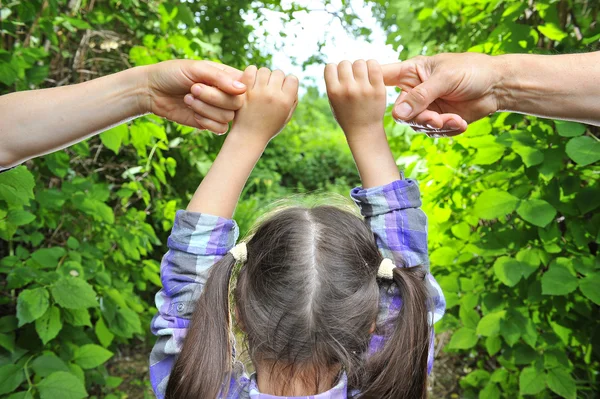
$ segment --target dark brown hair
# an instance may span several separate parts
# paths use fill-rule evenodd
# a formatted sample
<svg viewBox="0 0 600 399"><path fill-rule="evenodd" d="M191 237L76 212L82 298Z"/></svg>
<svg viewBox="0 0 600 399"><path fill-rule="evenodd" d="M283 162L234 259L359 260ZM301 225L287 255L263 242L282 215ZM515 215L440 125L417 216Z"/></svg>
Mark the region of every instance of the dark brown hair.
<svg viewBox="0 0 600 399"><path fill-rule="evenodd" d="M250 356L255 364L267 364L306 378L301 370L325 370L339 367L347 373L350 389L360 390L358 397L368 399L426 398L427 362L430 332L427 316L427 299L423 273L417 268L395 268L393 282L377 281L377 271L382 259L373 234L364 220L349 212L330 206L319 206L312 208L293 207L279 212L261 224L247 244L248 259L239 272L234 293L239 323L246 334ZM229 303L230 281L235 264L233 256L228 254L213 266L203 293L197 303L182 350L177 359L168 382L166 397L170 399L214 398L228 390L234 364L231 333L231 312ZM387 335L385 346L371 356L367 356L371 327L377 316L380 289L399 290L403 304L394 325L384 326L376 333ZM313 377L316 390L319 385L317 372Z"/></svg>

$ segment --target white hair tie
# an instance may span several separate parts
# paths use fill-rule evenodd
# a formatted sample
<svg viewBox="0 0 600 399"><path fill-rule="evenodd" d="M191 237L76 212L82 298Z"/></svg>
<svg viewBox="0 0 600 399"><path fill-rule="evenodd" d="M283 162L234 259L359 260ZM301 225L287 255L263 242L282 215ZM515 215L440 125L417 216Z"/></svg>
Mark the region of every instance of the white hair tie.
<svg viewBox="0 0 600 399"><path fill-rule="evenodd" d="M381 262L378 269L377 277L390 280L393 280L393 271L396 267L391 259L387 258L384 258Z"/></svg>
<svg viewBox="0 0 600 399"><path fill-rule="evenodd" d="M233 256L236 261L237 262L241 263L245 263L247 259L247 246L245 242L240 242L229 251Z"/></svg>

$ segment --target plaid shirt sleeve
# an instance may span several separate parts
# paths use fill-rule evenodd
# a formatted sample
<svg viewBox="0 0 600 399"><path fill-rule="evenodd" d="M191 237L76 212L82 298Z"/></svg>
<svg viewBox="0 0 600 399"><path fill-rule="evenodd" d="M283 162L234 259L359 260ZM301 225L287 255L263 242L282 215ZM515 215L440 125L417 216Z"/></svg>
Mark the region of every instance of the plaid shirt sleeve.
<svg viewBox="0 0 600 399"><path fill-rule="evenodd" d="M208 276L208 270L234 246L239 233L236 223L232 220L194 212L178 211L171 234L167 242L168 252L164 255L161 265L161 279L163 287L156 295L155 302L159 313L152 319L151 330L158 337L150 356L150 374L151 384L158 399L164 398L168 379L177 354L180 352L193 311L193 305L201 293Z"/></svg>
<svg viewBox="0 0 600 399"><path fill-rule="evenodd" d="M351 195L369 224L375 236L377 244L383 256L392 259L396 265L402 265L406 267L421 266L427 269L426 282L428 292L433 307L430 311L430 318L435 323L442 317L445 311L445 300L441 288L429 271L429 261L427 243L427 217L420 208L421 204L420 192L416 181L408 179L395 181L387 185L368 189L356 188L352 190ZM385 332L396 319L402 303L398 288L394 285L382 285L380 289L380 300L377 324L377 330L384 333L379 335L374 334L370 346L371 352L376 351L382 347L385 339ZM429 372L433 363L433 332L432 335L428 365Z"/></svg>

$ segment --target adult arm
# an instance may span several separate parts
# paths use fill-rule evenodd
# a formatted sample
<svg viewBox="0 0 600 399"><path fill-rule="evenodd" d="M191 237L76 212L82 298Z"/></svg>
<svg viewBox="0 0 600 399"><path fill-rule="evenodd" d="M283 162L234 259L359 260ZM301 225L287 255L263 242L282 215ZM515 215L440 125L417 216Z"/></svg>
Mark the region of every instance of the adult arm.
<svg viewBox="0 0 600 399"><path fill-rule="evenodd" d="M416 130L428 132L438 129L449 135L460 134L466 130L467 124L498 111L508 111L556 119L572 120L600 126L600 52L563 55L542 55L520 54L493 56L475 53L441 54L429 57L416 57L406 61L383 66L385 84L399 87L403 90L394 107L393 115L396 119L414 125Z"/></svg>
<svg viewBox="0 0 600 399"><path fill-rule="evenodd" d="M241 107L246 86L239 82L243 72L227 66L206 61L176 60L148 66L134 68L79 84L54 88L11 93L0 97L0 169L11 167L34 157L58 150L126 121L147 113L152 113L189 126L223 132L227 131L227 123L233 119L235 110ZM193 87L198 93L197 99L188 94Z"/></svg>

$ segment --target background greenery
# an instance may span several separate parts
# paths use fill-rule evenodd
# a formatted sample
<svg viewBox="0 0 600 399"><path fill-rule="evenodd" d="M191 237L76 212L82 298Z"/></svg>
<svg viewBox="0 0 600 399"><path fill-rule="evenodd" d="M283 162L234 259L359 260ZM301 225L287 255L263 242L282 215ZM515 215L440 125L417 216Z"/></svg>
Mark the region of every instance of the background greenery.
<svg viewBox="0 0 600 399"><path fill-rule="evenodd" d="M407 175L420 180L430 225L431 265L448 298L448 313L437 330L452 337L440 357L453 360L450 377L461 380L443 395L471 398L537 397L594 398L600 396L600 280L599 149L598 129L582 125L500 113L470 126L468 133L457 138L432 140L385 119L391 145ZM148 397L147 380L120 365L137 356L145 364L150 345L149 322L154 312L153 295L159 288L159 262L176 209L182 207L208 169L222 142L220 138L147 116L0 175L0 397L19 398ZM266 8L281 11L288 21L303 7L271 1L64 0L1 0L0 5L0 93L76 83L134 66L175 58L209 58L243 68L247 63L269 64L269 54L264 54L241 15ZM592 0L396 0L371 2L393 45L401 45L400 57L449 51L562 53L600 49L599 2ZM353 163L326 101L315 89L308 89L286 131L269 147L252 176L235 215L244 231L271 201L293 193L320 190L344 193L359 181ZM340 13L351 34L367 34L345 0Z"/></svg>

